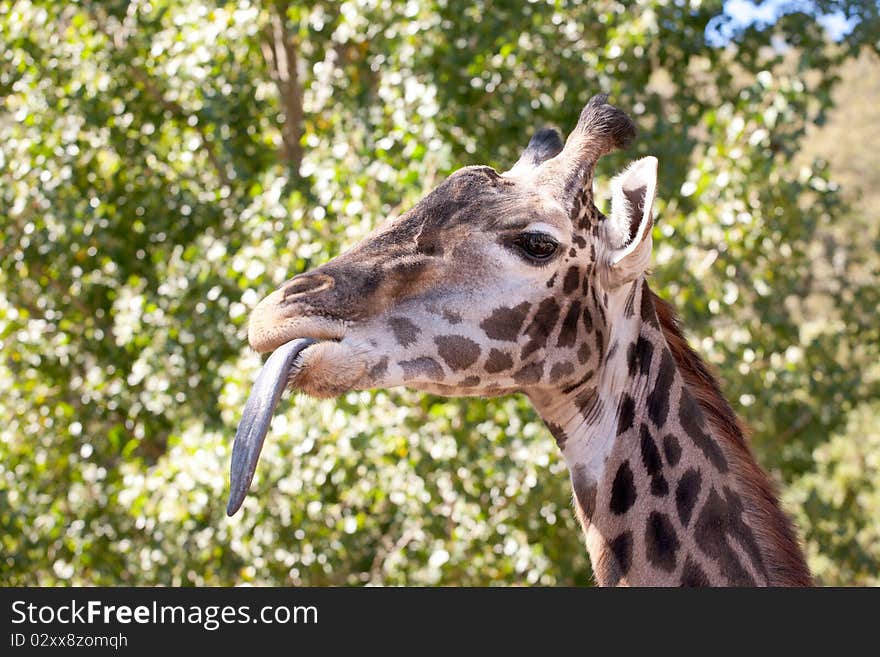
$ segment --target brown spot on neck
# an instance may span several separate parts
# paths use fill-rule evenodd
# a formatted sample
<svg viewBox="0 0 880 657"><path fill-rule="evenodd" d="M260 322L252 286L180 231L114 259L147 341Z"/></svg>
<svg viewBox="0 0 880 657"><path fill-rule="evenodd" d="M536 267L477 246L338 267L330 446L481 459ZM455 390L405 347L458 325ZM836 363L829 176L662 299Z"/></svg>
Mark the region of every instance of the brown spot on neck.
<svg viewBox="0 0 880 657"><path fill-rule="evenodd" d="M531 306L528 302L524 302L512 308L504 306L495 309L486 319L481 322L480 326L489 338L504 341L516 341L523 323Z"/></svg>
<svg viewBox="0 0 880 657"><path fill-rule="evenodd" d="M412 321L404 317L399 317L395 316L388 319L388 323L393 333L398 344L404 348L414 343L421 331Z"/></svg>
<svg viewBox="0 0 880 657"><path fill-rule="evenodd" d="M758 544L771 586L811 586L813 582L791 522L781 509L775 487L754 459L746 439L745 430L721 391L717 381L699 355L691 349L683 335L672 307L650 290L644 282L642 313L644 318L649 303L656 313L656 318L674 358L677 368L700 407L715 437L722 445L744 506L744 512ZM652 324L650 316L646 321Z"/></svg>
<svg viewBox="0 0 880 657"><path fill-rule="evenodd" d="M458 335L446 335L435 337L434 341L437 346L439 355L453 371L460 371L466 369L475 363L480 356L481 350L478 344L472 340L466 337Z"/></svg>

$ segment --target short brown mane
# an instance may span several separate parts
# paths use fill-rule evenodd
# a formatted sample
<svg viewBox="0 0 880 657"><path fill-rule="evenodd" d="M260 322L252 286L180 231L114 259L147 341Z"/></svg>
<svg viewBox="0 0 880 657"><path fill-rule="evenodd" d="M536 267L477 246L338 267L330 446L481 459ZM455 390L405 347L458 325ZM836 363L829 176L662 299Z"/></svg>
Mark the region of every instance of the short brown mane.
<svg viewBox="0 0 880 657"><path fill-rule="evenodd" d="M683 335L673 307L651 291L652 300L667 343L672 352L679 370L691 391L695 396L728 457L746 507L745 513L761 549L764 562L767 567L771 586L812 586L813 582L807 566L792 523L780 507L776 488L770 479L758 465L748 444L745 428L722 393L718 381L701 358L690 346Z"/></svg>

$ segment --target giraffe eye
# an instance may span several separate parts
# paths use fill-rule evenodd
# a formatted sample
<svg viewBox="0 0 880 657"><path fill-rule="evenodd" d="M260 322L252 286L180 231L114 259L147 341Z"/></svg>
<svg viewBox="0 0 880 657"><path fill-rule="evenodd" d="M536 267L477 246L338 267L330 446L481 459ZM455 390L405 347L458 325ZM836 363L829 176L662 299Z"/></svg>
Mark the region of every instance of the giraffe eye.
<svg viewBox="0 0 880 657"><path fill-rule="evenodd" d="M557 241L545 233L532 232L530 233L523 233L516 238L515 243L529 258L539 261L545 261L555 254L559 246Z"/></svg>

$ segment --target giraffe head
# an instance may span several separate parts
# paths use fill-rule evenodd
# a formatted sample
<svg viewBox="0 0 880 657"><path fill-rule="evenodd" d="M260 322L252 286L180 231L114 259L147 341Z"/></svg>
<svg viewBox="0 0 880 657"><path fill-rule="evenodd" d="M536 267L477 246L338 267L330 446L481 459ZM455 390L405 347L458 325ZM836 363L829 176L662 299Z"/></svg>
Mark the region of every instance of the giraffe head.
<svg viewBox="0 0 880 657"><path fill-rule="evenodd" d="M593 204L592 180L595 164L602 155L629 144L637 132L630 119L601 95L591 99L564 145L558 132L547 128L536 133L516 164L504 174L485 166L468 166L452 174L408 212L385 223L349 251L311 271L294 277L260 302L250 318L249 342L258 352L270 352L299 337L315 340L301 354L287 384L314 396L335 396L350 390L404 386L448 396L490 396L520 391L532 394L587 385L598 373L609 330L609 293L642 273L650 258L651 205L656 185L656 158L640 159L614 180L611 216L606 219Z"/></svg>

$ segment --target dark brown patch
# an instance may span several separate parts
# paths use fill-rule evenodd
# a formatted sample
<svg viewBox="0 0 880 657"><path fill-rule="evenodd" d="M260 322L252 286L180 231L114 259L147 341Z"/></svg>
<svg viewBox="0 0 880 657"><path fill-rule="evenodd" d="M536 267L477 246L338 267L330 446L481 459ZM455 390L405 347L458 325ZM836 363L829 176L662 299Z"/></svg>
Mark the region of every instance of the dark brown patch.
<svg viewBox="0 0 880 657"><path fill-rule="evenodd" d="M578 322L581 306L578 300L571 301L571 303L563 321L556 344L557 347L573 347L577 339Z"/></svg>
<svg viewBox="0 0 880 657"><path fill-rule="evenodd" d="M385 356L377 363L371 367L368 373L369 378L374 381L378 379L386 373L388 364L388 358L389 357Z"/></svg>
<svg viewBox="0 0 880 657"><path fill-rule="evenodd" d="M741 563L736 553L728 543L727 537L730 530L729 508L718 494L713 487L697 519L695 526L695 536L698 547L709 557L716 561L719 565L720 572L727 578L729 584L733 586L755 586L756 582Z"/></svg>
<svg viewBox="0 0 880 657"><path fill-rule="evenodd" d="M543 374L544 366L543 362L539 362L528 365L526 365L513 375L514 381L522 385L527 385L537 383Z"/></svg>
<svg viewBox="0 0 880 657"><path fill-rule="evenodd" d="M617 575L614 582L602 582L608 586L614 586L628 573L632 563L633 541L632 532L628 530L621 533L609 543L609 547L613 556L617 563Z"/></svg>
<svg viewBox="0 0 880 657"><path fill-rule="evenodd" d="M670 466L673 467L677 465L680 459L681 453L681 447L675 435L671 434L667 434L663 439L663 451L667 461Z"/></svg>
<svg viewBox="0 0 880 657"><path fill-rule="evenodd" d="M485 367L486 372L491 373L498 373L510 369L513 365L513 360L510 354L493 348L490 351Z"/></svg>
<svg viewBox="0 0 880 657"><path fill-rule="evenodd" d="M532 339L524 346L521 355L521 359L524 360L530 355L536 351L544 347L548 338L555 327L559 317L560 312L560 308L555 299L551 298L547 298L542 301L530 323L524 332Z"/></svg>
<svg viewBox="0 0 880 657"><path fill-rule="evenodd" d="M663 497L667 495L669 491L668 483L663 475L659 475L656 477L652 478L651 487L651 493L658 497Z"/></svg>
<svg viewBox="0 0 880 657"><path fill-rule="evenodd" d="M659 324L653 303L652 302L650 289L646 283L642 283L641 308L641 315L643 320L655 328L659 328Z"/></svg>
<svg viewBox="0 0 880 657"><path fill-rule="evenodd" d="M481 322L480 326L489 338L505 341L516 341L523 323L531 307L528 302L524 302L511 309L505 306L497 308L486 319Z"/></svg>
<svg viewBox="0 0 880 657"><path fill-rule="evenodd" d="M635 296L637 285L633 283L630 290L625 303L624 310L625 317L629 318L633 317L635 311L634 307L635 301Z"/></svg>
<svg viewBox="0 0 880 657"><path fill-rule="evenodd" d="M585 248L587 244L586 240L575 232L572 236L572 240L575 245L580 249Z"/></svg>
<svg viewBox="0 0 880 657"><path fill-rule="evenodd" d="M624 392L619 404L617 416L618 422L616 436L622 434L633 426L635 409L635 403L632 397Z"/></svg>
<svg viewBox="0 0 880 657"><path fill-rule="evenodd" d="M574 365L569 362L558 362L553 365L550 372L550 380L552 383L556 383L562 379L571 375L574 373Z"/></svg>
<svg viewBox="0 0 880 657"><path fill-rule="evenodd" d="M438 348L438 352L440 356L453 371L459 371L467 368L474 364L479 357L481 352L478 344L472 340L463 336L453 335L435 337L434 341Z"/></svg>
<svg viewBox="0 0 880 657"><path fill-rule="evenodd" d="M563 388L562 391L564 394L568 394L579 388L587 382L593 378L594 372L592 369L586 372L579 380L574 383Z"/></svg>
<svg viewBox="0 0 880 657"><path fill-rule="evenodd" d="M647 375L650 369L653 352L653 344L640 335L635 344L635 358L638 363L640 375Z"/></svg>
<svg viewBox="0 0 880 657"><path fill-rule="evenodd" d="M610 510L616 515L623 515L634 505L637 495L634 482L633 474L628 461L624 461L619 467L614 478L612 485L610 504Z"/></svg>
<svg viewBox="0 0 880 657"><path fill-rule="evenodd" d="M567 270L563 283L563 292L566 294L570 294L578 288L580 283L580 269L576 266L572 266Z"/></svg>
<svg viewBox="0 0 880 657"><path fill-rule="evenodd" d="M602 359L604 351L605 341L605 335L600 327L596 327L594 331L595 342L596 346L596 350L599 356L599 364L602 365Z"/></svg>
<svg viewBox="0 0 880 657"><path fill-rule="evenodd" d="M476 376L469 376L462 380L458 385L462 387L473 387L479 385L480 381L480 378Z"/></svg>
<svg viewBox="0 0 880 657"><path fill-rule="evenodd" d="M610 549L605 549L599 554L597 559L592 564L594 576L599 586L604 587L615 587L619 586L623 576L620 570L619 564Z"/></svg>
<svg viewBox="0 0 880 657"><path fill-rule="evenodd" d="M443 310L442 314L443 318L447 320L451 324L455 325L461 323L462 319L461 315L456 312L447 310Z"/></svg>
<svg viewBox="0 0 880 657"><path fill-rule="evenodd" d="M629 377L633 379L636 375L638 366L636 352L636 343L634 342L629 345L627 352L627 365Z"/></svg>
<svg viewBox="0 0 880 657"><path fill-rule="evenodd" d="M669 489L668 484L662 472L662 463L659 451L657 448L647 423L641 423L640 448L643 464L651 479L651 493L655 496L660 497L667 496Z"/></svg>
<svg viewBox="0 0 880 657"><path fill-rule="evenodd" d="M616 339L610 347L608 352L605 358L605 362L607 363L611 361L615 355L619 347L619 343Z"/></svg>
<svg viewBox="0 0 880 657"><path fill-rule="evenodd" d="M603 326L607 325L607 319L605 309L599 299L595 287L591 287L590 292L592 298L594 303L594 307L596 311L598 311L600 321Z"/></svg>
<svg viewBox="0 0 880 657"><path fill-rule="evenodd" d="M555 284L557 274L555 271L554 273L548 281L547 281L546 285L548 288L552 288Z"/></svg>
<svg viewBox="0 0 880 657"><path fill-rule="evenodd" d="M590 311L590 307L585 305L584 310L581 314L581 318L584 323L584 328L589 334L593 329L593 315Z"/></svg>
<svg viewBox="0 0 880 657"><path fill-rule="evenodd" d="M592 350L589 343L585 341L581 345L578 349L577 354L578 362L583 365L587 363L592 353Z"/></svg>
<svg viewBox="0 0 880 657"><path fill-rule="evenodd" d="M729 526L731 535L737 540L750 556L753 563L759 571L766 575L766 570L761 552L753 533L743 519L744 510L741 499L726 485L723 490L729 510Z"/></svg>
<svg viewBox="0 0 880 657"><path fill-rule="evenodd" d="M435 305L428 305L427 310L433 314L441 316L448 322L453 325L461 323L462 319L460 314L452 310L442 309Z"/></svg>
<svg viewBox="0 0 880 657"><path fill-rule="evenodd" d="M661 357L659 370L652 390L647 399L647 405L648 415L658 429L662 428L666 421L669 409L669 399L675 373L675 364L671 353L668 349L664 349Z"/></svg>
<svg viewBox="0 0 880 657"><path fill-rule="evenodd" d="M421 331L412 321L403 317L399 317L395 316L388 319L388 323L392 330L398 344L403 347L407 347L414 343Z"/></svg>
<svg viewBox="0 0 880 657"><path fill-rule="evenodd" d="M687 527L691 517L693 510L701 489L701 474L693 468L690 468L683 473L676 486L675 495L676 506L679 518L683 527Z"/></svg>
<svg viewBox="0 0 880 657"><path fill-rule="evenodd" d="M727 460L720 446L704 429L705 420L699 406L689 390L685 387L682 391L681 400L679 407L679 419L682 427L694 443L714 467L720 472L727 472L728 468Z"/></svg>
<svg viewBox="0 0 880 657"><path fill-rule="evenodd" d="M579 393L575 399L575 403L579 410L587 425L591 426L598 421L604 408L604 404L594 388L592 388Z"/></svg>
<svg viewBox="0 0 880 657"><path fill-rule="evenodd" d="M547 421L544 422L553 436L559 449L563 449L567 440L567 435L563 427L557 424Z"/></svg>
<svg viewBox="0 0 880 657"><path fill-rule="evenodd" d="M398 362L404 372L404 380L408 381L419 377L423 377L431 381L441 381L445 376L441 365L435 359L428 357L422 357L411 360Z"/></svg>
<svg viewBox="0 0 880 657"><path fill-rule="evenodd" d="M681 583L681 587L706 587L710 585L708 578L700 566L688 556L682 570Z"/></svg>
<svg viewBox="0 0 880 657"><path fill-rule="evenodd" d="M655 511L650 513L646 523L645 538L646 553L648 561L656 567L667 572L674 571L676 564L676 553L681 545L671 521L666 514Z"/></svg>
<svg viewBox="0 0 880 657"><path fill-rule="evenodd" d="M585 329L588 334L593 331L593 324L592 315L588 306L585 305L583 309L582 315L582 319Z"/></svg>
<svg viewBox="0 0 880 657"><path fill-rule="evenodd" d="M588 475L586 471L586 466L581 464L574 467L571 473L572 484L574 491L577 503L583 515L584 519L588 520L592 517L595 510L595 505L597 490L596 484Z"/></svg>
<svg viewBox="0 0 880 657"><path fill-rule="evenodd" d="M429 236L421 236L417 243L417 253L436 258L441 258L444 254L444 248L438 244L436 238L432 240Z"/></svg>

